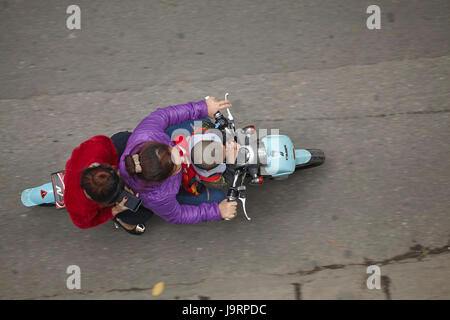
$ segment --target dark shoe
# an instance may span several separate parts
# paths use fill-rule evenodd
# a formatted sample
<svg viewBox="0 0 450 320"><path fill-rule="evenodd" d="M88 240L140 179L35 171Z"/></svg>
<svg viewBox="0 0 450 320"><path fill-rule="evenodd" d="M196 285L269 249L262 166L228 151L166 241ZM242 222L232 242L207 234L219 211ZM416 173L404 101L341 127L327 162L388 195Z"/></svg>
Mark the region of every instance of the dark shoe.
<svg viewBox="0 0 450 320"><path fill-rule="evenodd" d="M145 224L139 224L133 229L129 230L122 225L117 219L118 218L114 217L113 220L117 229L119 226L125 230L127 232L134 235L141 235L145 232L146 228Z"/></svg>

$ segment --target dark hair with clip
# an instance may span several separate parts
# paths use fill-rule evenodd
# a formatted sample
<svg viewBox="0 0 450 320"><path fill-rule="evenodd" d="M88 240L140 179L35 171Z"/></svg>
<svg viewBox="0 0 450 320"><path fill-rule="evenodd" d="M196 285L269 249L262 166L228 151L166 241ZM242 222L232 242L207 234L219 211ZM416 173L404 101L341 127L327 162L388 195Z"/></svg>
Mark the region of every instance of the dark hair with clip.
<svg viewBox="0 0 450 320"><path fill-rule="evenodd" d="M125 158L126 171L131 175L135 175L144 180L150 182L161 182L171 176L175 169L175 165L172 161L170 147L164 143L156 142L146 142L137 153L128 155Z"/></svg>

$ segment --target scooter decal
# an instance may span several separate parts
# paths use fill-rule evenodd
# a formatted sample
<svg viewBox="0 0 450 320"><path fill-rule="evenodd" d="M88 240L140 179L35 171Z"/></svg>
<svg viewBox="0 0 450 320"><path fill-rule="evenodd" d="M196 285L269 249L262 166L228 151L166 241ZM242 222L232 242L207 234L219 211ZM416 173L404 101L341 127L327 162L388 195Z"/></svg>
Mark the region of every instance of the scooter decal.
<svg viewBox="0 0 450 320"><path fill-rule="evenodd" d="M44 190L40 190L40 194L42 199L44 199L47 194L48 193Z"/></svg>
<svg viewBox="0 0 450 320"><path fill-rule="evenodd" d="M53 173L51 176L55 198L55 202L56 206L57 209L61 209L65 207L64 198L64 191L65 187L64 180L64 171L60 171L60 172Z"/></svg>

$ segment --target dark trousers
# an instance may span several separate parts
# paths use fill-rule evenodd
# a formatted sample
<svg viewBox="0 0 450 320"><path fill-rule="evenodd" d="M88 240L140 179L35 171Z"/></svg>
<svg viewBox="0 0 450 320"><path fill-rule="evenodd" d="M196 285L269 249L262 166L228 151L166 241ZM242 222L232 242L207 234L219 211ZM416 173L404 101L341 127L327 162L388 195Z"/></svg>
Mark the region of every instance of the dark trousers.
<svg viewBox="0 0 450 320"><path fill-rule="evenodd" d="M126 224L135 225L144 223L153 216L153 212L148 209L141 205L139 209L135 212L128 210L121 212L115 216ZM119 160L125 149L128 140L131 135L130 132L125 131L114 134L111 138L117 150Z"/></svg>

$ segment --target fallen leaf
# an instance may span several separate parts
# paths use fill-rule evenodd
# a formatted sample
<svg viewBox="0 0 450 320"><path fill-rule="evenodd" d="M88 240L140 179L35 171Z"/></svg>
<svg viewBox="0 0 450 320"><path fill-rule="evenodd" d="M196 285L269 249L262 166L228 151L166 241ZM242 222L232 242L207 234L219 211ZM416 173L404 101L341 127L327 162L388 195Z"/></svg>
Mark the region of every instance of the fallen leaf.
<svg viewBox="0 0 450 320"><path fill-rule="evenodd" d="M164 282L160 282L156 284L155 284L152 290L152 295L154 296L158 296L163 292L164 288Z"/></svg>
<svg viewBox="0 0 450 320"><path fill-rule="evenodd" d="M328 240L330 243L336 247L344 247L344 245L338 243L333 240Z"/></svg>

